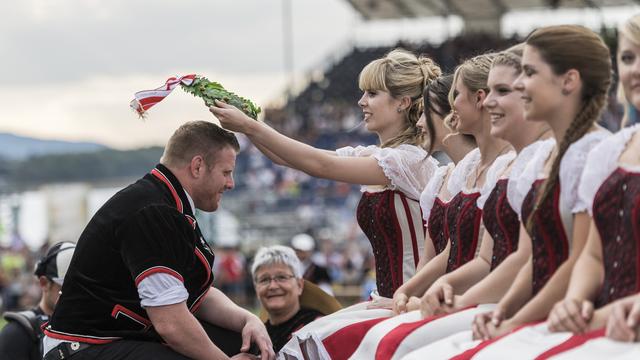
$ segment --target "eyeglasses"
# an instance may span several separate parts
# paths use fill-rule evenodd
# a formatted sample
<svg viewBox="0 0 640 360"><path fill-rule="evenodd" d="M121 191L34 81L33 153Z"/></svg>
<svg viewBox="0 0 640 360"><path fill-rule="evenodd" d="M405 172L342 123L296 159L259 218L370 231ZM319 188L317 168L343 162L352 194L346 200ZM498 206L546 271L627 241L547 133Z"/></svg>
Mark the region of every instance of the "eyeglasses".
<svg viewBox="0 0 640 360"><path fill-rule="evenodd" d="M276 282L278 284L283 284L287 282L291 279L295 277L294 275L276 275L272 277L266 276L259 279L256 282L258 286L264 287L268 286L271 282L272 280Z"/></svg>

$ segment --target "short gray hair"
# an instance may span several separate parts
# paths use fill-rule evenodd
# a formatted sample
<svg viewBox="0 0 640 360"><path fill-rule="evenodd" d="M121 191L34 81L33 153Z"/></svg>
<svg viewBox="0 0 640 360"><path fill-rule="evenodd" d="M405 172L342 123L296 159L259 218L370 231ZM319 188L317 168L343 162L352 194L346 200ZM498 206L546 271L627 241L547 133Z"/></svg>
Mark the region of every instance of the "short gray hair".
<svg viewBox="0 0 640 360"><path fill-rule="evenodd" d="M275 246L261 247L256 254L251 269L252 276L255 281L255 274L259 268L266 265L281 264L288 266L292 271L294 276L298 279L302 277L302 265L295 252L291 247L279 245L273 245Z"/></svg>

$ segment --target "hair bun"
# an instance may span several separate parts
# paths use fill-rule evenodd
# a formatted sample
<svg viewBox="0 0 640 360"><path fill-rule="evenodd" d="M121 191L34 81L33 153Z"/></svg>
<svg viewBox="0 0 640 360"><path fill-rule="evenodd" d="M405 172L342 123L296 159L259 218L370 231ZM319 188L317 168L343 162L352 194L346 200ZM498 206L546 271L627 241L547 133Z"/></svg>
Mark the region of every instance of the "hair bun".
<svg viewBox="0 0 640 360"><path fill-rule="evenodd" d="M428 83L442 74L441 68L430 58L424 55L420 55L418 58L418 64L423 76L423 88L427 86Z"/></svg>

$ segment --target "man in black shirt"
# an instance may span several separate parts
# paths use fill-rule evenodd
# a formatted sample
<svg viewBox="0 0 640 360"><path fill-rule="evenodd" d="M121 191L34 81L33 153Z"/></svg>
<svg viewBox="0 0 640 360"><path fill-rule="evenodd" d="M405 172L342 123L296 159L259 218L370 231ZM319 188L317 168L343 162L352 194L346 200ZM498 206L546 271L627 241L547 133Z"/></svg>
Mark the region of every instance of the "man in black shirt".
<svg viewBox="0 0 640 360"><path fill-rule="evenodd" d="M170 138L159 164L146 176L114 195L93 217L81 235L63 287L60 301L45 331L44 347L45 359L186 359L224 359L235 354L234 358L256 358L247 353L251 344L257 345L263 359L273 359L275 355L265 327L256 316L234 304L223 293L211 286L213 282L212 265L215 256L202 236L194 215L195 209L211 212L217 209L223 192L234 187L232 174L239 145L234 135L209 122L197 121L184 124ZM219 335L212 340L211 335L215 331Z"/></svg>
<svg viewBox="0 0 640 360"><path fill-rule="evenodd" d="M62 242L51 246L43 258L38 261L34 273L38 280L42 293L38 306L30 310L18 312L5 312L4 317L8 322L0 333L0 359L25 360L41 360L43 355L41 343L43 334L40 326L48 320L54 309L58 300L61 286L75 248L75 244L68 242Z"/></svg>

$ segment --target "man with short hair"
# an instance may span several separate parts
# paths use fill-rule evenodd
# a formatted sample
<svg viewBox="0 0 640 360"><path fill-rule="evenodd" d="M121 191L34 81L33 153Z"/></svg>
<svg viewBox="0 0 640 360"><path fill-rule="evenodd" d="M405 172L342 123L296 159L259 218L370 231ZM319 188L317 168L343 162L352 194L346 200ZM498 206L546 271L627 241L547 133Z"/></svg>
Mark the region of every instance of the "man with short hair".
<svg viewBox="0 0 640 360"><path fill-rule="evenodd" d="M45 359L197 359L256 358L248 353L251 343L257 345L263 359L274 359L275 355L265 327L257 317L234 304L220 291L212 287L214 254L202 236L194 215L195 208L210 212L217 210L223 192L234 187L232 175L239 146L234 135L209 122L197 121L184 124L170 138L159 164L146 176L114 195L93 217L81 235L77 245L77 253L70 267L59 304L45 330Z"/></svg>
<svg viewBox="0 0 640 360"><path fill-rule="evenodd" d="M68 242L60 242L50 247L44 256L37 262L34 273L37 278L42 293L38 306L30 310L18 312L6 312L3 317L9 322L0 333L0 359L25 360L41 360L43 355L41 343L43 336L41 325L47 322L55 307L59 297L61 287L75 248L75 244Z"/></svg>

